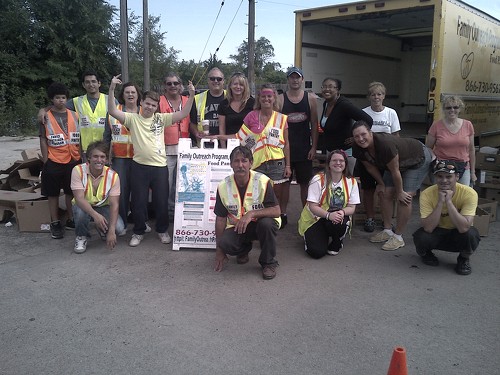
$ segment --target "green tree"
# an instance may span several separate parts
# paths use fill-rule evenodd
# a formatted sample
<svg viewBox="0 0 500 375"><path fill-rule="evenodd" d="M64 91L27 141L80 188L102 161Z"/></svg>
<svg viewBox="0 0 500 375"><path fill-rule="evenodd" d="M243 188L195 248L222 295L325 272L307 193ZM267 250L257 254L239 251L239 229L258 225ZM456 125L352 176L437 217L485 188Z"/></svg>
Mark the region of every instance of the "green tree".
<svg viewBox="0 0 500 375"><path fill-rule="evenodd" d="M112 22L114 8L102 0L3 0L0 9L0 39L0 72L0 130L5 129L12 133L21 133L35 129L34 117L38 106L46 105L45 90L52 81L61 81L69 87L71 95L79 95L82 91L80 77L84 70L92 68L106 78L117 68L115 29Z"/></svg>
<svg viewBox="0 0 500 375"><path fill-rule="evenodd" d="M158 86L161 84L166 73L176 70L178 51L172 47L168 48L164 42L167 32L160 32L160 17L149 15L149 28L150 32L149 39L150 67L150 80L152 84L158 91ZM133 36L129 44L129 63L130 79L142 87L143 82L144 60L143 26L138 17L133 12L129 17L129 31Z"/></svg>
<svg viewBox="0 0 500 375"><path fill-rule="evenodd" d="M268 39L264 37L260 37L255 43L255 49L254 66L256 78L262 78L266 64L271 63L275 55L274 52L274 48L271 43ZM234 55L230 55L230 59L234 61L237 69L248 74L248 43L245 39L238 48L238 53Z"/></svg>

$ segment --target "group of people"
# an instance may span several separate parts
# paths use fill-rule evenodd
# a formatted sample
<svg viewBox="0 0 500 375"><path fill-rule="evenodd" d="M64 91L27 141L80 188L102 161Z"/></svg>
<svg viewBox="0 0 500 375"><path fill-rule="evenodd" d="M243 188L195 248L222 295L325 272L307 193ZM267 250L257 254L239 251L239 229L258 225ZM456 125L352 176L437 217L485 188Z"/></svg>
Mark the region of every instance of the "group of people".
<svg viewBox="0 0 500 375"><path fill-rule="evenodd" d="M125 235L130 210L134 226L129 246L138 246L151 228L148 224L148 202L150 191L155 212L155 229L161 242L167 244L172 242L167 229L174 214L178 138L192 138L196 142L208 138L224 146L228 138L237 138L241 144L231 152L230 161L234 173L223 180L218 187L214 211L216 216L216 271L221 271L229 255L235 255L238 264L247 263L253 240L259 240L261 251L259 259L264 280L276 276L276 235L288 222L287 208L292 177L299 183L303 209L298 222L299 233L304 239L306 253L313 258L339 254L352 225L352 215L362 198L368 216L363 229L374 232L374 197L379 196L384 229L369 238L371 242L383 242L382 250L395 250L406 245L402 236L411 215L412 201L433 162L436 184L421 194L422 227L413 235L417 250L425 264L438 265L432 249L458 251L457 273L470 274L469 256L477 247L479 236L471 225L477 203L477 195L471 187L455 183L474 181L474 131L471 123L458 117L463 104L459 98L446 98L443 102L445 117L430 128L426 145L414 139L399 137L400 125L396 111L383 105L386 89L381 82L370 83L368 90L369 107L360 110L341 94L342 82L336 78L325 78L321 87L324 103L322 111L318 111L316 95L303 90L304 72L293 66L287 73L288 90L279 96L273 85L264 84L257 91L255 99L251 96L247 78L241 73L232 74L225 89L224 73L216 67L208 71L208 90L196 95L192 83L188 84L189 98L182 95L184 89L181 78L174 73L166 74L164 95L151 91L142 93L134 83L122 83L119 75L112 78L108 96L99 92L100 80L95 72L86 72L81 79L87 94L70 100L65 85L53 83L47 91L53 106L39 110L40 144L45 164L42 173L42 193L49 198L52 238L62 238L65 232L58 211L59 190L64 189L68 210L67 229L76 229L75 252L85 253L89 234L89 222L93 220L100 235L110 249L116 245L116 235ZM317 155L319 131L323 133L327 154L324 171L314 175L312 161ZM396 225L392 225L393 201L398 201ZM116 102L115 95L116 85L123 85ZM205 134L202 124L208 121L210 134ZM354 176L360 176L362 194Z"/></svg>

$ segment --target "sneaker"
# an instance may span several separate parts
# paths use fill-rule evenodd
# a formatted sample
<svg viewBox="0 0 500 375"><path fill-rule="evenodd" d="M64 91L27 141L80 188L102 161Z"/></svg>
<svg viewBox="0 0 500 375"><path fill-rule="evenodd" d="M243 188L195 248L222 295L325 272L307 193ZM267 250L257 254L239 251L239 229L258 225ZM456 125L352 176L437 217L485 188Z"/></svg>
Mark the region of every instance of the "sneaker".
<svg viewBox="0 0 500 375"><path fill-rule="evenodd" d="M268 280L275 278L276 274L276 269L277 265L275 264L264 265L262 272L263 276L263 279Z"/></svg>
<svg viewBox="0 0 500 375"><path fill-rule="evenodd" d="M84 253L86 250L87 243L87 239L86 236L77 236L75 240L74 252L78 254Z"/></svg>
<svg viewBox="0 0 500 375"><path fill-rule="evenodd" d="M134 247L138 246L141 242L142 241L144 236L143 235L133 234L131 239L129 243L129 246Z"/></svg>
<svg viewBox="0 0 500 375"><path fill-rule="evenodd" d="M406 245L405 244L404 240L400 240L398 239L394 236L391 236L388 241L382 246L382 250L391 251L397 250L397 249L402 247Z"/></svg>
<svg viewBox="0 0 500 375"><path fill-rule="evenodd" d="M364 231L369 232L374 232L375 228L376 225L374 220L371 218L369 218L365 220L364 227Z"/></svg>
<svg viewBox="0 0 500 375"><path fill-rule="evenodd" d="M152 228L150 227L148 223L146 223L146 226L145 233L150 233L152 230Z"/></svg>
<svg viewBox="0 0 500 375"><path fill-rule="evenodd" d="M287 216L286 214L281 214L280 216L281 220L281 224L280 229L284 229L284 228L287 224L288 223Z"/></svg>
<svg viewBox="0 0 500 375"><path fill-rule="evenodd" d="M433 251L427 251L425 255L421 256L422 262L427 265L430 266L437 266L439 265L439 261L437 257L431 252Z"/></svg>
<svg viewBox="0 0 500 375"><path fill-rule="evenodd" d="M57 221L51 222L50 227L51 237L54 239L62 239L64 236L64 230L62 226L60 221L59 220Z"/></svg>
<svg viewBox="0 0 500 375"><path fill-rule="evenodd" d="M243 254L237 255L236 260L237 264L245 264L249 262L249 257L248 253Z"/></svg>
<svg viewBox="0 0 500 375"><path fill-rule="evenodd" d="M339 253L343 247L343 243L341 240L341 244L340 248L336 249L333 248L333 242L332 242L328 245L327 254L330 255L334 256L339 254Z"/></svg>
<svg viewBox="0 0 500 375"><path fill-rule="evenodd" d="M370 242L375 243L379 243L388 241L391 237L385 230L382 230L382 231L373 236L370 237Z"/></svg>
<svg viewBox="0 0 500 375"><path fill-rule="evenodd" d="M73 219L67 219L65 225L65 229L71 230L75 230L75 223Z"/></svg>
<svg viewBox="0 0 500 375"><path fill-rule="evenodd" d="M471 268L470 264L469 259L463 258L460 254L457 258L457 264L455 268L456 273L460 275L467 275L471 274Z"/></svg>
<svg viewBox="0 0 500 375"><path fill-rule="evenodd" d="M172 241L170 236L169 236L168 232L163 232L165 233L158 233L158 236L160 240L163 244L168 244Z"/></svg>

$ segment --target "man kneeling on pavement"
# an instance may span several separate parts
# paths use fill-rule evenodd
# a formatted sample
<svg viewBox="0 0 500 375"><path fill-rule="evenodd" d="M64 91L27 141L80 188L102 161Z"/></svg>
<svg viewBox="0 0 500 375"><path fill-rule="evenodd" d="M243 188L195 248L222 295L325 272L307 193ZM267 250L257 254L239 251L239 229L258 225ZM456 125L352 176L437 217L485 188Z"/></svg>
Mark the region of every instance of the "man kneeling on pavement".
<svg viewBox="0 0 500 375"><path fill-rule="evenodd" d="M235 256L238 264L246 264L249 260L248 254L252 247L252 240L259 240L261 250L259 262L262 267L263 278L267 280L275 277L278 264L275 258L276 254L276 235L281 223L279 203L274 193L271 180L267 176L251 170L253 159L251 150L245 146L238 146L230 153L230 163L234 173L221 181L218 187L214 212L216 216L216 248L215 271L219 272L223 270L224 263L228 261L227 254Z"/></svg>
<svg viewBox="0 0 500 375"><path fill-rule="evenodd" d="M469 275L471 271L469 257L477 249L480 239L479 234L476 228L472 226L478 202L478 196L475 190L470 187L457 182L460 177L457 172L457 166L453 161L437 160L433 168L436 184L424 190L420 195L420 210L422 226L413 235L417 253L421 256L423 263L430 266L439 266L439 260L431 251L435 249L459 253L455 270L459 275Z"/></svg>
<svg viewBox="0 0 500 375"><path fill-rule="evenodd" d="M86 251L88 237L90 237L89 230L89 224L92 219L101 238L105 240L109 249L113 249L116 244L116 234L123 236L126 232L125 224L118 213L119 207L120 185L118 174L107 166L109 155L109 145L103 141L98 141L90 144L86 150L87 163L79 164L73 168L71 179L71 187L74 196L73 207L73 213L75 224L76 237L74 249L75 253L82 253Z"/></svg>

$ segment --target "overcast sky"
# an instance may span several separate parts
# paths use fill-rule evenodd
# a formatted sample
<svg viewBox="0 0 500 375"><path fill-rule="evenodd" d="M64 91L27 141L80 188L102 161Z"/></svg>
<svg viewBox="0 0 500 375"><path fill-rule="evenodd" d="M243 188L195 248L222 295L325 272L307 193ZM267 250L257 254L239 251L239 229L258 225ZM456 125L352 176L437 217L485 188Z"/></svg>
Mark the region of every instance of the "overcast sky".
<svg viewBox="0 0 500 375"><path fill-rule="evenodd" d="M229 55L236 53L237 48L247 37L248 31L247 26L248 0L224 0L224 4L221 8L222 0L186 0L182 1L162 0L148 0L149 14L161 17L162 31L166 32L166 45L181 51L179 55L180 59L200 61L209 58L211 52L213 55L220 44L220 49L216 54L218 58L224 61L229 61ZM351 1L339 0L257 0L256 5L256 21L255 40L263 36L269 39L275 50L275 62L279 62L284 70L293 64L294 54L295 22L294 11L302 9L345 3ZM467 0L468 4L487 12L495 18L500 19L500 0ZM128 9L142 17L142 0L128 0ZM109 4L119 7L120 0L109 0ZM208 37L213 26L214 29L209 39ZM220 10L219 18L215 20Z"/></svg>

